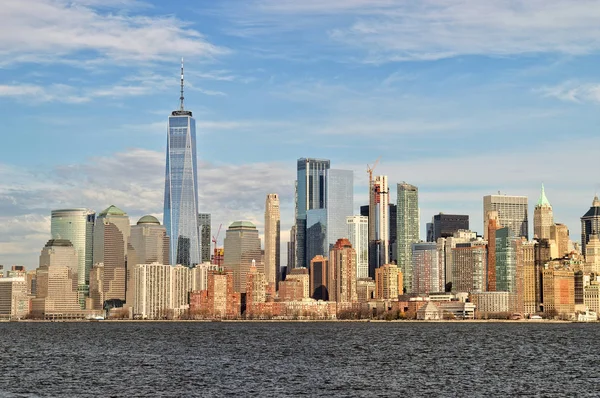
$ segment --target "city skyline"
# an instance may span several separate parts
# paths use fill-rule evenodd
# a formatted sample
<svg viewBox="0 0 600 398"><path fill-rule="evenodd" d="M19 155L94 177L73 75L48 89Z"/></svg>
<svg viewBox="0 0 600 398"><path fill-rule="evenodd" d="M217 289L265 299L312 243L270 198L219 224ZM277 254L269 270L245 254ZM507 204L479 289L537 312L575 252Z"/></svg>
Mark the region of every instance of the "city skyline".
<svg viewBox="0 0 600 398"><path fill-rule="evenodd" d="M364 34L357 47L340 38L360 34L352 28L360 22L372 24L366 7L377 15L392 9L407 16L414 13L399 3L336 2L320 5L265 2L247 14L249 25L243 25L237 12L224 6L191 15L180 11L193 6L183 0L168 10L158 3L126 2L120 11L132 19L115 20L116 2L100 7L95 1L71 10L64 4L35 0L41 6L22 9L18 1L2 19L22 21L21 27L33 20L51 21L58 32L69 33L89 15L111 29L115 37L155 30L172 39L150 44L142 41L139 52L126 47L124 42L83 46L74 41L40 43L42 35L23 34L21 44L0 49L10 56L0 66L0 112L8 141L0 150L0 262L35 267L40 249L49 238L51 209L86 207L98 212L112 204L126 211L133 221L148 213L162 218L165 116L177 105L178 63L183 54L189 66L188 108L194 110L204 145L198 145L199 186L211 186L211 192L200 192L198 211L213 214L213 228L239 220L252 221L262 234L264 194L277 191L281 199L281 243L286 243L293 220L295 159L306 156L330 159L336 168L354 171L355 207L369 202L366 164L383 157L374 174L388 176L390 186L407 180L419 187L422 238L426 221L439 212L470 215L471 229L483 235L481 197L497 192L529 197L529 230L531 236L533 208L543 181L552 204L555 220L567 225L573 240L578 241L579 219L587 210L599 185L584 172L594 168L597 116L595 90L599 77L592 67L597 57L595 40L584 43L591 9L571 4L569 9L581 25L556 27L562 33L542 42L517 40L514 34L504 35L506 41L486 50L461 41L449 43L410 38L414 48L395 48L386 44L365 49L366 42L384 44L385 31L375 30ZM319 45L308 36L297 39L296 54L260 29L283 30L284 43L303 28L324 39ZM452 9L441 8L442 14L458 25L448 25L449 35L480 26L462 23ZM525 5L519 18L539 16L536 21L552 19L552 11L536 9ZM547 29L538 21L527 28L533 38ZM436 7L426 0L420 8L424 16L431 16ZM417 19L424 32L432 32L434 26L425 19ZM85 27L82 35L90 42L100 34ZM272 20L288 21L293 13L299 25L282 26ZM488 24L493 32L508 33L500 26L494 18ZM505 5L487 5L502 16ZM494 171L489 173L467 173L475 167ZM171 37L159 22L175 28ZM230 186L239 187L240 195L231 195ZM40 15L44 5L54 11ZM554 156L579 162L555 161ZM387 143L369 138L378 135ZM580 48L579 53L564 48Z"/></svg>

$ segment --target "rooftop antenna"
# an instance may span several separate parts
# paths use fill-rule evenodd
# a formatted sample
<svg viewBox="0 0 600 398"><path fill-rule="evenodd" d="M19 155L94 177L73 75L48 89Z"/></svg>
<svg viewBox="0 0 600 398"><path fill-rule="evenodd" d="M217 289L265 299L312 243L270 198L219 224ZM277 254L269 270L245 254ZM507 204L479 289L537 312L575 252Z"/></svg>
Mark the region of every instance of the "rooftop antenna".
<svg viewBox="0 0 600 398"><path fill-rule="evenodd" d="M184 60L182 56L181 61L181 79L180 98L180 111L184 111Z"/></svg>

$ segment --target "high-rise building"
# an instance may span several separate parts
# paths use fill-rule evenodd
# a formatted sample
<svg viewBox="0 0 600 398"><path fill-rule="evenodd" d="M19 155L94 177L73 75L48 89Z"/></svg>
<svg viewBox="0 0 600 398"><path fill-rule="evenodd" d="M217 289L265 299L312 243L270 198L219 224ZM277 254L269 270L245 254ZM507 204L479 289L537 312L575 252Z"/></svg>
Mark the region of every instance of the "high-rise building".
<svg viewBox="0 0 600 398"><path fill-rule="evenodd" d="M25 317L29 311L29 302L27 284L25 277L8 277L6 278L0 278L0 319L19 319Z"/></svg>
<svg viewBox="0 0 600 398"><path fill-rule="evenodd" d="M388 253L389 263L397 263L397 205L390 203L389 208L388 218L389 220L388 224L389 232L389 245Z"/></svg>
<svg viewBox="0 0 600 398"><path fill-rule="evenodd" d="M575 312L575 296L574 287L575 289L574 272L566 268L557 268L550 266L542 271L543 289L542 298L543 296L543 312L552 315L567 314L571 314Z"/></svg>
<svg viewBox="0 0 600 398"><path fill-rule="evenodd" d="M517 293L517 243L521 238L515 237L509 228L502 228L495 231L495 291Z"/></svg>
<svg viewBox="0 0 600 398"><path fill-rule="evenodd" d="M539 311L539 307L536 304L536 291L540 277L540 275L536 272L535 261L535 241L530 241L522 240L520 247L520 257L523 265L523 305L525 314L534 314Z"/></svg>
<svg viewBox="0 0 600 398"><path fill-rule="evenodd" d="M498 222L500 226L510 228L516 237L528 237L528 201L526 196L512 196L497 194L499 195L488 195L483 197L484 239L487 239L488 224L488 219L486 215L491 211L498 211Z"/></svg>
<svg viewBox="0 0 600 398"><path fill-rule="evenodd" d="M182 265L170 266L171 277L170 290L170 300L171 300L169 308L172 312L172 317L179 318L189 308L188 301L189 294L192 290L191 281L192 280L191 275L192 269Z"/></svg>
<svg viewBox="0 0 600 398"><path fill-rule="evenodd" d="M126 213L112 205L105 210L98 214L94 228L93 259L94 264L102 263L104 266L103 276L104 280L102 284L103 290L103 300L118 300L125 301L126 285L126 262L127 250L130 234L130 223L129 218Z"/></svg>
<svg viewBox="0 0 600 398"><path fill-rule="evenodd" d="M189 267L201 263L199 230L198 225L198 195L196 143L196 124L191 111L184 110L184 100L183 89L184 79L182 62L181 75L181 87L180 106L179 110L173 111L168 119L165 180L164 203L164 222L170 241L170 264L181 264Z"/></svg>
<svg viewBox="0 0 600 398"><path fill-rule="evenodd" d="M412 268L412 244L419 241L419 220L418 187L404 182L397 185L397 225L398 265L403 275L404 291L411 294L412 290L413 273Z"/></svg>
<svg viewBox="0 0 600 398"><path fill-rule="evenodd" d="M290 270L295 267L296 263L296 236L297 236L296 232L297 230L296 225L293 225L290 230L290 240L287 244L287 261L286 270ZM282 280L286 278L282 278Z"/></svg>
<svg viewBox="0 0 600 398"><path fill-rule="evenodd" d="M147 215L140 218L136 224L131 227L130 243L136 253L138 263L143 264L159 263L160 264L169 264L169 240L166 230L154 216Z"/></svg>
<svg viewBox="0 0 600 398"><path fill-rule="evenodd" d="M459 215L439 213L433 217L432 222L433 236L431 242L436 242L440 238L445 238L452 237L454 233L460 230L469 230L469 215Z"/></svg>
<svg viewBox="0 0 600 398"><path fill-rule="evenodd" d="M412 289L411 293L423 294L427 294L444 291L444 284L445 286L443 263L440 258L437 243L428 242L412 243L412 253L411 257L413 274Z"/></svg>
<svg viewBox="0 0 600 398"><path fill-rule="evenodd" d="M353 216L347 217L347 228L348 226L347 235L349 240L356 253L356 269L357 279L367 278L369 273L368 264L368 216Z"/></svg>
<svg viewBox="0 0 600 398"><path fill-rule="evenodd" d="M558 255L557 257L561 257L568 253L569 253L569 244L570 240L568 227L564 224L556 223L552 225L550 235L550 240L554 241L557 247L557 251Z"/></svg>
<svg viewBox="0 0 600 398"><path fill-rule="evenodd" d="M354 176L353 171L347 170L329 169L326 173L326 200L327 222L327 242L326 253L337 243L338 239L347 238L347 217L352 216L354 209L354 204L353 200L354 194Z"/></svg>
<svg viewBox="0 0 600 398"><path fill-rule="evenodd" d="M234 281L234 287L237 292L245 293L247 274L252 265L252 261L255 260L258 268L262 271L264 266L261 261L262 254L260 238L256 227L253 223L245 221L236 221L230 225L226 232L224 243L224 267L233 271Z"/></svg>
<svg viewBox="0 0 600 398"><path fill-rule="evenodd" d="M448 238L440 238L439 243L444 245L444 251L445 281L448 287L452 287L452 288L447 291L456 291L453 287L453 259L454 259L453 250L458 243L469 243L477 240L477 235L475 232L468 230L460 230L455 232L453 236Z"/></svg>
<svg viewBox="0 0 600 398"><path fill-rule="evenodd" d="M53 210L51 213L51 234L53 239L65 239L70 241L78 256L78 264L76 272L78 277L78 289L81 308L85 306L85 298L89 293L89 273L93 264L93 232L95 220L95 212L91 210L82 208L68 209Z"/></svg>
<svg viewBox="0 0 600 398"><path fill-rule="evenodd" d="M267 281L264 273L257 270L256 266L251 266L247 275L246 288L246 316L250 317L261 313L259 305L266 302L266 291Z"/></svg>
<svg viewBox="0 0 600 398"><path fill-rule="evenodd" d="M300 158L297 162L296 203L295 215L296 219L295 249L295 265L288 264L288 267L306 267L311 259L306 256L306 247L307 211L315 209L324 209L326 205L326 172L330 167L330 160L306 158Z"/></svg>
<svg viewBox="0 0 600 398"><path fill-rule="evenodd" d="M211 246L211 214L207 213L198 213L198 223L200 240L201 256L201 262L211 262L211 254L210 250Z"/></svg>
<svg viewBox="0 0 600 398"><path fill-rule="evenodd" d="M534 209L534 237L540 239L551 239L551 229L554 224L553 213L552 207L546 196L545 192L544 185L542 184L540 197Z"/></svg>
<svg viewBox="0 0 600 398"><path fill-rule="evenodd" d="M586 273L592 273L595 275L600 275L600 239L598 235L590 235L590 239L586 245L585 258L585 268Z"/></svg>
<svg viewBox="0 0 600 398"><path fill-rule="evenodd" d="M330 252L330 270L332 274L333 284L333 288L330 292L330 301L335 301L339 303L348 303L357 302L356 281L356 253L348 239L343 238L338 240Z"/></svg>
<svg viewBox="0 0 600 398"><path fill-rule="evenodd" d="M397 300L399 295L402 294L403 276L399 267L393 264L385 264L375 270L375 296L377 299L390 300Z"/></svg>
<svg viewBox="0 0 600 398"><path fill-rule="evenodd" d="M311 260L310 265L310 287L311 297L314 299L328 301L330 295L329 291L332 287L331 285L329 263L328 259L320 255L318 255Z"/></svg>
<svg viewBox="0 0 600 398"><path fill-rule="evenodd" d="M385 264L389 263L389 189L387 176L376 176L370 183L369 222L369 277L375 277L375 269Z"/></svg>
<svg viewBox="0 0 600 398"><path fill-rule="evenodd" d="M280 206L279 195L272 193L267 195L266 199L265 210L264 239L265 263L265 275L267 282L275 290L280 279Z"/></svg>
<svg viewBox="0 0 600 398"><path fill-rule="evenodd" d="M581 218L581 249L583 254L587 253L586 252L586 246L590 239L590 235L596 235L600 234L600 200L596 194L593 201L592 206Z"/></svg>
<svg viewBox="0 0 600 398"><path fill-rule="evenodd" d="M483 292L486 288L486 271L487 249L485 241L474 241L469 243L459 243L452 249L453 261L453 291L462 292Z"/></svg>
<svg viewBox="0 0 600 398"><path fill-rule="evenodd" d="M535 240L534 250L535 272L535 289L536 299L535 303L538 310L542 309L544 301L543 292L543 286L542 273L552 258L551 255L551 245L548 239Z"/></svg>
<svg viewBox="0 0 600 398"><path fill-rule="evenodd" d="M486 291L491 292L496 291L496 232L500 227L498 219L498 211L491 211L486 214L487 220L487 241L488 243L487 260Z"/></svg>
<svg viewBox="0 0 600 398"><path fill-rule="evenodd" d="M286 281L297 281L301 290L300 299L310 298L311 294L310 285L310 279L309 274L307 268L297 268L290 270L290 273L286 276Z"/></svg>
<svg viewBox="0 0 600 398"><path fill-rule="evenodd" d="M139 317L143 319L165 319L169 314L171 307L171 266L155 263L151 264L139 264L134 267L133 275L134 285L133 313L135 317Z"/></svg>
<svg viewBox="0 0 600 398"><path fill-rule="evenodd" d="M193 317L225 319L238 318L241 314L241 294L234 290L233 272L229 270L222 270L214 271L208 271L208 285L207 290L198 291L190 293L190 313Z"/></svg>
<svg viewBox="0 0 600 398"><path fill-rule="evenodd" d="M208 275L209 271L218 271L220 267L216 264L212 264L209 262L205 262L197 265L192 269L190 270L191 284L190 290L197 291L206 290L208 286Z"/></svg>

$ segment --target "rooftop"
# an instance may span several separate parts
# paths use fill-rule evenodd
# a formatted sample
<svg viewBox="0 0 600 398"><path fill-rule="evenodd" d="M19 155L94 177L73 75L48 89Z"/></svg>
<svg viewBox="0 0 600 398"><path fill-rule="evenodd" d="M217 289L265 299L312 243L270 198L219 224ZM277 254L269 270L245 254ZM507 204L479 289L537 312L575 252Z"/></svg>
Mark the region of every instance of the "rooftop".
<svg viewBox="0 0 600 398"><path fill-rule="evenodd" d="M543 183L541 187L541 192L540 197L537 203L536 207L551 207L551 205L546 196L545 191Z"/></svg>
<svg viewBox="0 0 600 398"><path fill-rule="evenodd" d="M100 213L99 212L99 216L104 216L102 217L109 216L125 216L127 215L124 211L113 205L110 205L109 207Z"/></svg>
<svg viewBox="0 0 600 398"><path fill-rule="evenodd" d="M70 240L64 239L51 239L46 243L45 247L71 247L73 246Z"/></svg>
<svg viewBox="0 0 600 398"><path fill-rule="evenodd" d="M230 230L232 228L249 228L256 229L256 227L252 222L246 221L235 221L229 226Z"/></svg>
<svg viewBox="0 0 600 398"><path fill-rule="evenodd" d="M151 215L145 215L138 220L137 225L144 224L151 224L160 225L160 224L159 220L155 217Z"/></svg>

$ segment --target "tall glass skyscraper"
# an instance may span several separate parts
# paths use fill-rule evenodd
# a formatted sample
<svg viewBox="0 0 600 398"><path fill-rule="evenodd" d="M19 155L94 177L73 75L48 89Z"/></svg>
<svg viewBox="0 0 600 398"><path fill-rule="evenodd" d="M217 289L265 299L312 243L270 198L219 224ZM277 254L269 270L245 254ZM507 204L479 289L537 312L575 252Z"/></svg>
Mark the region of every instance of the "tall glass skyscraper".
<svg viewBox="0 0 600 398"><path fill-rule="evenodd" d="M401 270L403 274L404 289L406 293L412 293L413 272L412 253L412 244L419 241L419 221L418 188L415 186L404 182L397 184L397 224L398 266Z"/></svg>
<svg viewBox="0 0 600 398"><path fill-rule="evenodd" d="M184 110L183 86L184 80L182 61L181 74L181 86L180 109L172 112L168 120L164 207L164 222L170 241L170 264L180 264L190 267L201 262L198 220L198 193L195 120L192 116L192 112Z"/></svg>

